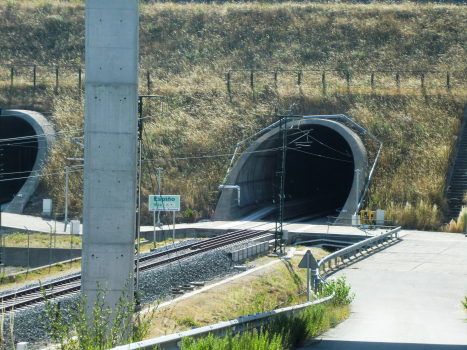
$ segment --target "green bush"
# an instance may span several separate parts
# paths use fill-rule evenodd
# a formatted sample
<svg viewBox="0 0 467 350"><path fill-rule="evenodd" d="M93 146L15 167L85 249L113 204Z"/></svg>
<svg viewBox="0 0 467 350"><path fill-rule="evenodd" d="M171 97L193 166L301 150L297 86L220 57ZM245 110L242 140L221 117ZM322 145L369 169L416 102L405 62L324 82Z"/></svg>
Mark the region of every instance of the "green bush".
<svg viewBox="0 0 467 350"><path fill-rule="evenodd" d="M199 327L200 325L200 323L194 320L193 317L189 316L187 316L182 319L177 321L178 326L179 325L183 325L191 327Z"/></svg>
<svg viewBox="0 0 467 350"><path fill-rule="evenodd" d="M185 212L186 219L188 222L192 222L194 219L194 212L189 208L187 208Z"/></svg>
<svg viewBox="0 0 467 350"><path fill-rule="evenodd" d="M86 296L82 296L73 308L64 311L71 315L71 322L66 322L63 311L60 307L60 302L55 303L47 299L45 290L43 290L45 305L45 315L41 316L41 320L51 339L64 350L102 350L142 340L148 333L150 324L154 317L155 311L142 315L133 315L136 304L124 291L115 310L105 306L107 290L107 286L102 292L98 290L96 301L92 310L92 316L87 315L85 308Z"/></svg>
<svg viewBox="0 0 467 350"><path fill-rule="evenodd" d="M231 335L221 338L214 338L212 334L205 338L200 339L186 338L182 338L182 349L187 350L244 350L248 349L261 350L283 350L282 343L282 338L280 334L275 334L270 336L267 331L258 335L256 331L252 332L245 332L241 335L231 336Z"/></svg>
<svg viewBox="0 0 467 350"><path fill-rule="evenodd" d="M462 301L462 303L465 309L467 310L467 296L465 296L465 301Z"/></svg>
<svg viewBox="0 0 467 350"><path fill-rule="evenodd" d="M329 284L325 287L324 292L324 296L330 296L334 291L335 296L331 303L334 305L348 305L354 300L355 294L350 292L351 286L346 284L346 279L345 274L337 279L332 279Z"/></svg>
<svg viewBox="0 0 467 350"><path fill-rule="evenodd" d="M269 322L265 328L270 335L280 334L282 339L282 344L285 349L293 349L303 344L307 340L315 336L319 330L323 328L325 315L325 305L319 304L306 308L300 315L293 317L287 317L287 315L283 314L278 315Z"/></svg>

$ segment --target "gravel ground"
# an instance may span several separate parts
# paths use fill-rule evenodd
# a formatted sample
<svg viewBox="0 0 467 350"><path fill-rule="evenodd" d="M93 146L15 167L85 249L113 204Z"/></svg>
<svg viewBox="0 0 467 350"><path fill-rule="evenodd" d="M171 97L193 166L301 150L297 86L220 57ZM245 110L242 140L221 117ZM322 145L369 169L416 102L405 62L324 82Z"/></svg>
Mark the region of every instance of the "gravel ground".
<svg viewBox="0 0 467 350"><path fill-rule="evenodd" d="M251 245L251 243L241 243L223 249L205 253L201 255L185 259L157 269L143 272L140 276L140 283L141 295L140 300L142 305L164 300L172 297L171 288L195 281L208 281L243 272L233 268L234 264L228 256L229 252ZM48 337L39 316L45 315L44 304L14 312L14 340L30 342L29 349L37 349L43 346ZM61 306L64 316L64 322L70 322L71 318L70 314L65 311L73 307L79 299L80 293L60 298ZM5 341L11 344L9 333L9 314L6 314L4 324ZM194 240L178 242L175 246L185 245L193 242ZM22 289L30 288L38 283L25 285ZM158 248L157 251L162 251L172 246ZM7 293L4 291L1 295Z"/></svg>

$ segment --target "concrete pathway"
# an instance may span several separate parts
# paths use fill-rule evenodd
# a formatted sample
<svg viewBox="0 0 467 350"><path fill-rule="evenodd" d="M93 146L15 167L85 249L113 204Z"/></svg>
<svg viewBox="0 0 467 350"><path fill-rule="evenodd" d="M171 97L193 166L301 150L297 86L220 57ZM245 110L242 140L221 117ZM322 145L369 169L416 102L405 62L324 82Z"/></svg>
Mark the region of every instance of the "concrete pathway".
<svg viewBox="0 0 467 350"><path fill-rule="evenodd" d="M53 218L49 219L33 216L8 213L2 213L2 226L4 227L25 230L25 226L30 231L49 233L51 229L58 234L70 234L70 225L67 225L66 229L63 221L55 221ZM302 222L298 223L293 221L284 223L284 229L290 230L288 232L305 233L334 234L341 234L367 236L364 232L354 227L344 226L330 226L321 223L324 220L318 220L319 224L314 222ZM176 229L196 228L203 229L233 229L237 230L246 229L269 230L274 230L275 226L275 222L261 221L203 221L203 222L187 224L177 224ZM141 226L141 232L153 232L153 226ZM380 229L368 231L368 236L379 234L385 230ZM172 230L172 225L166 225L162 228L167 231ZM80 234L82 234L82 223L80 226ZM155 231L161 231L157 227Z"/></svg>
<svg viewBox="0 0 467 350"><path fill-rule="evenodd" d="M54 232L54 231L58 234L70 234L70 225L67 225L65 232L65 225L63 221L55 221L52 217L52 219L26 215L7 213L1 213L2 217L2 227L13 228L24 230L27 229L31 231L38 232L50 233L50 231ZM82 223L80 226L80 234L82 234Z"/></svg>
<svg viewBox="0 0 467 350"><path fill-rule="evenodd" d="M345 274L356 296L352 305L351 317L326 333L319 344L302 349L351 350L358 349L365 350L369 349L448 350L467 349L467 315L460 302L467 294L467 238L462 234L439 233L412 231L401 231L401 241L340 271L335 277Z"/></svg>

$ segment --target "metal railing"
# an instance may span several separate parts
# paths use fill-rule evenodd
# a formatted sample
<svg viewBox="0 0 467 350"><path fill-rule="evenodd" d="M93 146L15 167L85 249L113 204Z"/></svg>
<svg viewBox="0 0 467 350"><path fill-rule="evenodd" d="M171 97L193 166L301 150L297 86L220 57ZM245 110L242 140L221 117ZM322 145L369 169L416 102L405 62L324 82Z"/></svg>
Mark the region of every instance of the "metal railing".
<svg viewBox="0 0 467 350"><path fill-rule="evenodd" d="M263 326L268 323L271 318L280 314L284 314L288 316L293 316L310 306L328 302L334 298L334 293L330 296L301 304L258 314L231 320L178 333L116 347L110 350L160 349L175 350L181 349L182 338L186 337L199 338L212 334L217 337L224 336L228 334L235 334L254 329L258 330ZM339 257L344 259L375 246L387 242L391 239L396 238L401 228L397 227L380 235L370 238L330 254L319 261L315 277L319 284L323 285L327 283L320 274L321 269L324 269L326 263L331 264L331 260L335 259L335 266Z"/></svg>
<svg viewBox="0 0 467 350"><path fill-rule="evenodd" d="M295 315L302 311L307 307L327 302L335 296L333 295L320 299L297 305L245 317L223 322L213 325L206 326L182 332L156 338L116 347L111 350L158 349L177 350L181 349L181 344L182 338L187 337L198 338L207 336L208 334L212 334L217 337L221 337L230 334L235 334L254 329L260 330L260 328L269 322L270 318L282 314L289 316Z"/></svg>
<svg viewBox="0 0 467 350"><path fill-rule="evenodd" d="M324 271L326 263L328 263L328 267L331 268L332 260L334 260L334 265L337 266L338 264L338 259L341 258L341 260L349 259L357 254L367 250L380 244L388 243L388 241L394 238L398 238L398 233L401 229L401 226L393 229L379 235L369 238L357 243L337 251L328 255L322 259L318 263L318 268L315 274L320 277L319 272L323 269Z"/></svg>

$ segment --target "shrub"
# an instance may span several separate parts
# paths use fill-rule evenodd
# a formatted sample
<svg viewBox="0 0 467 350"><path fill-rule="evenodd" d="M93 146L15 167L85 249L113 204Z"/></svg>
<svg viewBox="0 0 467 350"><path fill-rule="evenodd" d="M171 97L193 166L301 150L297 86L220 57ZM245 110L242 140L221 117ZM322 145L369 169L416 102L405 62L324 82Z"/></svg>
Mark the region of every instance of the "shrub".
<svg viewBox="0 0 467 350"><path fill-rule="evenodd" d="M102 291L98 291L96 301L92 310L92 316L87 315L85 308L86 296L82 296L73 308L66 310L71 316L71 322L67 322L63 312L60 308L60 302L56 303L46 299L46 293L43 289L45 304L45 316L40 317L45 328L54 342L60 345L60 349L73 350L77 349L81 350L94 349L102 350L112 348L116 346L142 340L148 333L150 324L154 316L155 310L142 316L140 315L134 316L134 311L136 304L135 300L128 301L128 297L125 292L122 293L117 308L113 310L105 306L107 291L107 287Z"/></svg>
<svg viewBox="0 0 467 350"><path fill-rule="evenodd" d="M194 320L193 317L189 316L187 316L182 319L177 321L178 325L183 325L191 327L199 327L200 325L200 323Z"/></svg>
<svg viewBox="0 0 467 350"><path fill-rule="evenodd" d="M465 301L462 301L462 303L465 309L467 310L467 296L465 296Z"/></svg>
<svg viewBox="0 0 467 350"><path fill-rule="evenodd" d="M187 350L208 350L212 349L219 350L242 350L246 349L265 350L282 350L282 338L280 334L269 335L267 331L258 335L256 331L251 332L244 332L243 334L232 336L231 335L221 338L214 338L212 334L211 334L205 338L195 340L192 338L182 338L182 349Z"/></svg>
<svg viewBox="0 0 467 350"><path fill-rule="evenodd" d="M334 291L335 296L331 303L334 305L348 305L354 300L355 294L350 292L351 286L346 284L346 279L345 274L337 279L332 279L329 284L325 287L324 292L324 296L330 296Z"/></svg>
<svg viewBox="0 0 467 350"><path fill-rule="evenodd" d="M185 212L185 216L187 221L190 222L194 221L194 212L189 208L187 208Z"/></svg>

